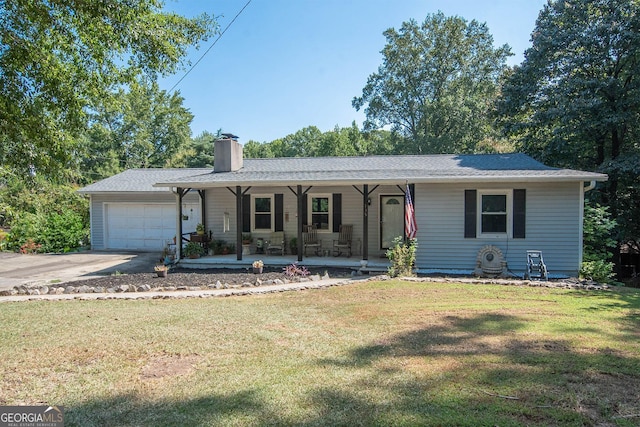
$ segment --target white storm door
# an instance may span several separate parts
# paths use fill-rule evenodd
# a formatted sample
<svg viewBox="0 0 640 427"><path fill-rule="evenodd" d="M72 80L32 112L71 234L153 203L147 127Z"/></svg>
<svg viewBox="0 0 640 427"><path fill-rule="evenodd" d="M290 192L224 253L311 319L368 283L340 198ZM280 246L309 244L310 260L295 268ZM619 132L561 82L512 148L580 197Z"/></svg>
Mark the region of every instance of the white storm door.
<svg viewBox="0 0 640 427"><path fill-rule="evenodd" d="M398 196L380 196L380 223L381 249L387 249L391 247L395 238L399 236L404 237L404 198L403 194Z"/></svg>

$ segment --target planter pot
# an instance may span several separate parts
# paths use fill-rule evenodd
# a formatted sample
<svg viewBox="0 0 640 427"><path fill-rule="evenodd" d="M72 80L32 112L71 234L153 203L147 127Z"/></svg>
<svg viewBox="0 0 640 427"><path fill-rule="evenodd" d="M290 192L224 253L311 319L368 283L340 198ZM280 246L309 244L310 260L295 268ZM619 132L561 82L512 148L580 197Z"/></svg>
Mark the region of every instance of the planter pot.
<svg viewBox="0 0 640 427"><path fill-rule="evenodd" d="M159 270L161 271L156 271L158 277L167 277L167 275L168 271L166 270Z"/></svg>
<svg viewBox="0 0 640 427"><path fill-rule="evenodd" d="M200 257L201 256L197 254L194 254L187 256L191 259L196 259Z"/></svg>
<svg viewBox="0 0 640 427"><path fill-rule="evenodd" d="M263 267L259 267L259 268L254 267L253 269L253 273L256 274L262 274L263 270Z"/></svg>

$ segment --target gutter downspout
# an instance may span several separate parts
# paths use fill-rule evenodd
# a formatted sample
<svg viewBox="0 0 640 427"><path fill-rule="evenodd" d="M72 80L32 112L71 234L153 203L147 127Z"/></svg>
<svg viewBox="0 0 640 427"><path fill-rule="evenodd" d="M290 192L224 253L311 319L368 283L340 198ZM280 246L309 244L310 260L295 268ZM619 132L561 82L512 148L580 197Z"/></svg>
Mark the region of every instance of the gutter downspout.
<svg viewBox="0 0 640 427"><path fill-rule="evenodd" d="M594 180L592 180L588 186L584 187L583 188L583 193L585 193L592 190L596 187L596 181Z"/></svg>

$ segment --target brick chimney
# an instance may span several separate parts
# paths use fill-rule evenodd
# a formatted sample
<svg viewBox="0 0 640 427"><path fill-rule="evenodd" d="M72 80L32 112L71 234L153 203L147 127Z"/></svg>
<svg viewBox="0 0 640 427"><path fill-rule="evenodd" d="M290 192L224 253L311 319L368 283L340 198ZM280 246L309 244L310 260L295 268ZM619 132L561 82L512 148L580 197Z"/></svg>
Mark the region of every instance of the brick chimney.
<svg viewBox="0 0 640 427"><path fill-rule="evenodd" d="M226 133L214 142L214 173L237 171L243 167L243 150L242 146L238 141L238 137L232 134Z"/></svg>

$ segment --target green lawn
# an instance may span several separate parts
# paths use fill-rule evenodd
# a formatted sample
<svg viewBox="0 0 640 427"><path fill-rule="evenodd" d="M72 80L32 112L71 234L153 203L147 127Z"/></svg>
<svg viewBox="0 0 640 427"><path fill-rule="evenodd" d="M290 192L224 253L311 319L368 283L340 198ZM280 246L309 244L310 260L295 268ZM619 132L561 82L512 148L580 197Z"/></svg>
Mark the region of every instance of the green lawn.
<svg viewBox="0 0 640 427"><path fill-rule="evenodd" d="M388 281L363 283L333 288L256 296L182 300L28 302L0 304L0 405L45 404L64 405L67 426L120 426L297 425L432 425L485 426L554 425L638 425L640 421L640 291L629 289L589 292L529 287Z"/></svg>

